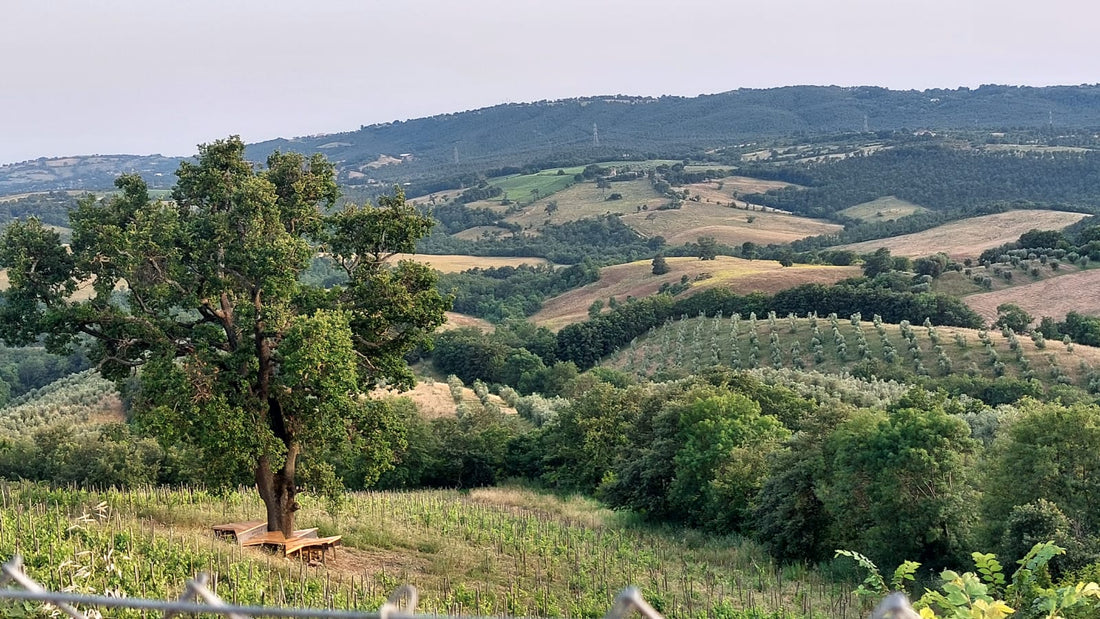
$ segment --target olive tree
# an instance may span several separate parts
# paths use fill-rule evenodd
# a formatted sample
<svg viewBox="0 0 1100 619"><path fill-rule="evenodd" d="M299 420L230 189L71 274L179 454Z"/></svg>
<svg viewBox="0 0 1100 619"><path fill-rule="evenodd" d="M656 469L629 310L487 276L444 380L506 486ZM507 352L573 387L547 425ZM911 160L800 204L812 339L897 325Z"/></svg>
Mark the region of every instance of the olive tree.
<svg viewBox="0 0 1100 619"><path fill-rule="evenodd" d="M135 174L117 178L118 195L106 200L83 199L71 215L72 245L64 246L56 232L32 218L12 224L4 231L0 265L9 270L10 286L0 300L0 337L10 344L27 344L42 336L51 352L84 346L105 377L139 386L133 400L135 421L164 442L186 444L200 451L211 482L232 483L234 472L249 471L266 506L268 529L289 534L295 526L298 458L312 449L350 439L372 451L377 476L391 460L385 429L371 415L364 393L380 382L409 387L414 380L402 356L441 324L449 302L437 293L431 270L411 262L387 263L394 253L414 251L415 241L428 232L432 221L407 205L401 192L379 199L379 206L352 206L328 214L339 195L332 165L320 156L274 153L261 170L245 159L243 142L236 136L199 147L197 161L181 163L171 201L152 200L143 180ZM304 285L299 277L319 253L335 263L346 277L346 283L328 289Z"/></svg>

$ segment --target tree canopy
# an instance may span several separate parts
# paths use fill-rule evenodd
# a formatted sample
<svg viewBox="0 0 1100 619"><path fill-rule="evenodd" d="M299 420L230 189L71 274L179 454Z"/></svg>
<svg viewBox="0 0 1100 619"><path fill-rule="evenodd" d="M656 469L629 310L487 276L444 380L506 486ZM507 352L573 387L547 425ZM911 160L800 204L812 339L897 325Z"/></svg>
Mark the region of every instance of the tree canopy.
<svg viewBox="0 0 1100 619"><path fill-rule="evenodd" d="M108 200L83 199L71 215L72 246L63 246L57 232L30 218L5 229L0 265L9 270L10 288L2 294L0 337L10 344L27 344L42 336L51 352L83 347L103 374L133 391L135 421L166 443L191 445L209 464L211 483L239 483L243 472L253 475L266 506L269 529L290 533L297 504L295 476L298 457L314 446L372 435L364 444L375 451L376 475L384 470L394 435L366 411L364 391L381 382L408 387L414 382L403 356L441 324L449 302L437 292L432 271L413 262L386 263L394 253L412 251L417 240L428 233L432 221L405 203L403 193L381 198L378 206L351 206L328 215L338 196L333 167L321 156L273 153L262 170L245 160L243 141L235 137L200 146L197 161L181 163L171 201L151 201L145 182L135 174L117 178L118 195ZM322 251L347 274L347 283L328 289L303 285L299 276Z"/></svg>

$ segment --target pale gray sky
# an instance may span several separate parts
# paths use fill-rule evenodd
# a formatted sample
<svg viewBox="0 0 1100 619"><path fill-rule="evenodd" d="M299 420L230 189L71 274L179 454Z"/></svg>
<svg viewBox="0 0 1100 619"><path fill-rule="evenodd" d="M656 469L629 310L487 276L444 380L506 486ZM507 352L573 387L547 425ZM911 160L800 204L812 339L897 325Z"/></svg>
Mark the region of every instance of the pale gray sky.
<svg viewBox="0 0 1100 619"><path fill-rule="evenodd" d="M356 129L359 125L458 111L497 104L600 94L686 95L795 84L879 85L894 88L958 87L994 83L1040 85L1100 82L1095 36L1100 4L1087 0L419 0L0 0L0 163L67 154L118 153L192 154L196 144L236 133L248 141Z"/></svg>

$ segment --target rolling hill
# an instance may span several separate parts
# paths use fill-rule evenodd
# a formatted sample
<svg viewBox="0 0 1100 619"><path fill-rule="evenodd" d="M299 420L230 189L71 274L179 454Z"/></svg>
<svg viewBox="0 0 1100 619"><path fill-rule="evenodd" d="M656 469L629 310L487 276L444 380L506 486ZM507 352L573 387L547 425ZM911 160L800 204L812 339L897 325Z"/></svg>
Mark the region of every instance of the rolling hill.
<svg viewBox="0 0 1100 619"><path fill-rule="evenodd" d="M612 297L622 301L629 297L639 298L656 293L662 288L679 284L685 277L691 285L681 294L690 295L716 286L728 287L740 293L758 292L771 293L807 283L831 283L859 275L859 268L815 265L798 265L783 268L778 262L769 260L747 260L719 255L715 261L705 261L688 257L675 257L666 259L671 271L663 275L653 275L651 261L647 260L601 268L598 281L570 291L546 301L540 311L530 318L533 322L556 330L568 324L586 319L589 306L596 300L607 301Z"/></svg>
<svg viewBox="0 0 1100 619"><path fill-rule="evenodd" d="M322 153L338 163L341 183L391 186L394 180L457 175L491 168L554 161L557 165L623 158L642 158L651 153L674 155L777 136L861 131L865 125L874 131L908 128L961 129L1046 126L1052 114L1065 129L1100 126L1100 85L1032 87L986 85L979 88L896 91L875 87L797 86L767 89L745 89L695 97L637 97L618 95L500 105L482 109L366 126L343 133L273 140L251 144L248 155L259 162L275 150ZM0 167L0 195L57 189L106 189L117 174L127 171L141 172L153 186L167 186L179 159L161 156L99 155L34 160ZM593 127L598 128L599 146L593 141Z"/></svg>
<svg viewBox="0 0 1100 619"><path fill-rule="evenodd" d="M782 244L811 236L835 233L841 229L839 225L819 220L784 213L752 211L706 203L687 201L679 209L631 213L623 217L623 222L646 237L663 236L670 245L678 245L695 241L701 236L712 236L720 243L736 247L748 241L759 245Z"/></svg>
<svg viewBox="0 0 1100 619"><path fill-rule="evenodd" d="M1032 229L1049 230L1060 230L1088 216L1082 213L1040 210L1016 210L1007 212L968 218L952 222L916 233L840 246L837 249L847 249L860 253L869 253L883 247L889 249L894 255L917 257L943 252L954 258L976 257L983 251L1017 240L1021 234Z"/></svg>
<svg viewBox="0 0 1100 619"><path fill-rule="evenodd" d="M1046 315L1061 321L1069 311L1087 315L1100 315L1100 270L1092 269L1034 281L1030 283L962 297L964 302L987 320L996 320L998 306L1005 303L1016 304L1037 319Z"/></svg>
<svg viewBox="0 0 1100 619"><path fill-rule="evenodd" d="M843 374L863 366L880 377L902 378L909 382L921 376L943 378L958 374L991 379L1000 376L1023 379L1033 378L1048 386L1061 383L1087 388L1098 376L1095 368L1100 368L1100 348L1031 339L1025 335L1007 336L999 331L983 331L954 327L932 327L867 321L858 317L833 319L825 317L809 318L754 316L746 317L691 318L672 321L645 334L629 346L603 360L602 364L645 376L676 370L690 372L716 364L745 369L756 368L807 370L827 374Z"/></svg>

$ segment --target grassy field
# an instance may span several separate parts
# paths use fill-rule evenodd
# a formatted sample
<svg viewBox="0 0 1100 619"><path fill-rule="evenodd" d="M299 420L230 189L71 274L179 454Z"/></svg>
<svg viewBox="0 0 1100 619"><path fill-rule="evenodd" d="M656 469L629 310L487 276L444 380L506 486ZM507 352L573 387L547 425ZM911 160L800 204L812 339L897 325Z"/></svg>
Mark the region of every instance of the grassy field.
<svg viewBox="0 0 1100 619"><path fill-rule="evenodd" d="M464 327L475 327L485 331L492 331L494 328L493 324L483 319L467 315L454 312L445 312L447 322L440 328L445 329Z"/></svg>
<svg viewBox="0 0 1100 619"><path fill-rule="evenodd" d="M721 256L713 261L704 261L689 257L673 257L667 259L671 272L660 276L652 274L652 262L647 260L601 268L599 281L570 291L546 301L541 310L530 319L534 322L556 330L568 324L586 319L588 307L596 300L607 301L611 296L623 301L628 297L640 298L656 293L663 284L677 284L685 275L693 284L683 295L688 295L717 286L730 287L741 293L756 292L772 293L805 283L830 283L859 275L859 267L844 267L809 265L782 266L776 261L743 259Z"/></svg>
<svg viewBox="0 0 1100 619"><path fill-rule="evenodd" d="M495 236L510 235L510 231L505 228L494 226L476 226L451 235L457 238L465 240L476 241L485 238L491 238Z"/></svg>
<svg viewBox="0 0 1100 619"><path fill-rule="evenodd" d="M892 196L885 196L838 211L838 215L866 221L890 221L928 210L923 207Z"/></svg>
<svg viewBox="0 0 1100 619"><path fill-rule="evenodd" d="M719 201L727 201L742 195L754 193L764 193L769 190L798 186L780 181L762 179L733 175L711 180L703 183L691 184L684 187L693 193L708 194L703 196Z"/></svg>
<svg viewBox="0 0 1100 619"><path fill-rule="evenodd" d="M323 565L306 564L212 538L210 526L262 516L263 506L252 489L217 497L200 489L82 492L3 482L0 486L0 558L22 553L28 575L50 589L133 597L178 598L185 580L201 569L212 574L211 589L226 601L245 604L376 610L395 587L408 582L419 589L418 612L437 614L598 617L606 614L617 591L637 584L648 601L668 617L829 616L858 616L864 612L850 593L851 585L839 583L804 565L777 566L754 544L682 530L654 530L633 525L630 515L605 510L591 500L556 497L518 488L353 494L334 511L309 495L300 494L299 527L318 527L321 535L341 534L344 546ZM111 612L111 617L141 617L140 613Z"/></svg>
<svg viewBox="0 0 1100 619"><path fill-rule="evenodd" d="M690 372L718 363L739 368L765 367L810 370L827 374L840 374L867 360L879 361L912 378L922 375L941 377L959 373L991 378L997 375L1037 379L1048 385L1061 381L1086 388L1100 366L1100 349L1049 341L1039 344L1023 334L1010 339L999 331L982 331L952 327L901 326L860 320L857 327L849 318L838 318L835 333L830 318L792 318L763 316L755 318L692 318L672 322L652 330L625 349L604 360L604 364L647 376L675 367ZM912 336L912 345L904 334L907 330ZM821 350L815 351L815 334Z"/></svg>
<svg viewBox="0 0 1100 619"><path fill-rule="evenodd" d="M788 187L797 187L797 185L776 181L740 176L729 176L700 183L689 184L683 187L694 197L698 197L700 202L734 207L750 211L787 212L744 201L739 197L754 193L764 193L770 190Z"/></svg>
<svg viewBox="0 0 1100 619"><path fill-rule="evenodd" d="M599 189L594 182L576 184L549 197L538 200L521 211L508 217L508 221L521 225L525 231L536 231L548 224L556 224L599 216L608 213L634 213L644 206L649 209L654 209L658 206L666 203L670 200L656 193L647 179L612 183L611 189ZM622 199L609 201L607 198L614 193L620 194ZM557 210L546 211L551 201L557 204Z"/></svg>
<svg viewBox="0 0 1100 619"><path fill-rule="evenodd" d="M1010 263L995 263L989 266L974 265L960 272L946 271L932 282L932 291L961 297L1028 286L1044 280L1066 276L1097 268L1100 264L1089 261L1086 266L1059 261L1057 270L1051 267L1052 260L1045 264L1038 260L1026 260L1016 267ZM983 276L989 278L989 286L979 285L974 278ZM1006 271L1012 271L1011 279L1007 279L1002 275ZM1032 266L1036 269L1036 275L1031 272Z"/></svg>
<svg viewBox="0 0 1100 619"><path fill-rule="evenodd" d="M535 174L509 176L489 180L491 185L503 189L505 197L520 203L529 203L542 197L549 196L574 184L574 175L580 172L583 168L570 168L562 170L563 174L559 174L557 169L541 171Z"/></svg>
<svg viewBox="0 0 1100 619"><path fill-rule="evenodd" d="M848 249L861 253L868 253L885 246L894 255L917 257L943 251L953 258L976 257L983 251L1018 239L1020 235L1032 229L1049 230L1060 230L1089 215L1079 213L1045 210L1017 210L1007 212L970 218L945 224L922 232L841 246L837 249Z"/></svg>
<svg viewBox="0 0 1100 619"><path fill-rule="evenodd" d="M1038 320L1041 316L1049 316L1061 320L1069 310L1088 315L1100 315L1100 269L1088 269L1026 283L998 290L964 296L963 300L978 313L991 322L995 320L997 315L996 307L1004 302L1018 305Z"/></svg>
<svg viewBox="0 0 1100 619"><path fill-rule="evenodd" d="M464 190L461 189L447 189L407 199L409 203L417 205L438 204L443 204L456 197Z"/></svg>
<svg viewBox="0 0 1100 619"><path fill-rule="evenodd" d="M459 272L474 268L495 268L505 266L533 265L548 264L546 259L534 257L484 257L465 255L455 255L443 254L439 255L425 254L397 254L392 259L393 261L404 260L412 260L424 263L439 271L447 273L454 272Z"/></svg>
<svg viewBox="0 0 1100 619"><path fill-rule="evenodd" d="M663 236L669 244L676 245L694 241L701 236L713 236L721 243L737 247L747 241L759 244L786 243L809 236L838 232L843 226L817 220L776 212L751 211L702 202L685 201L680 209L629 213L623 217L623 222L647 237Z"/></svg>

